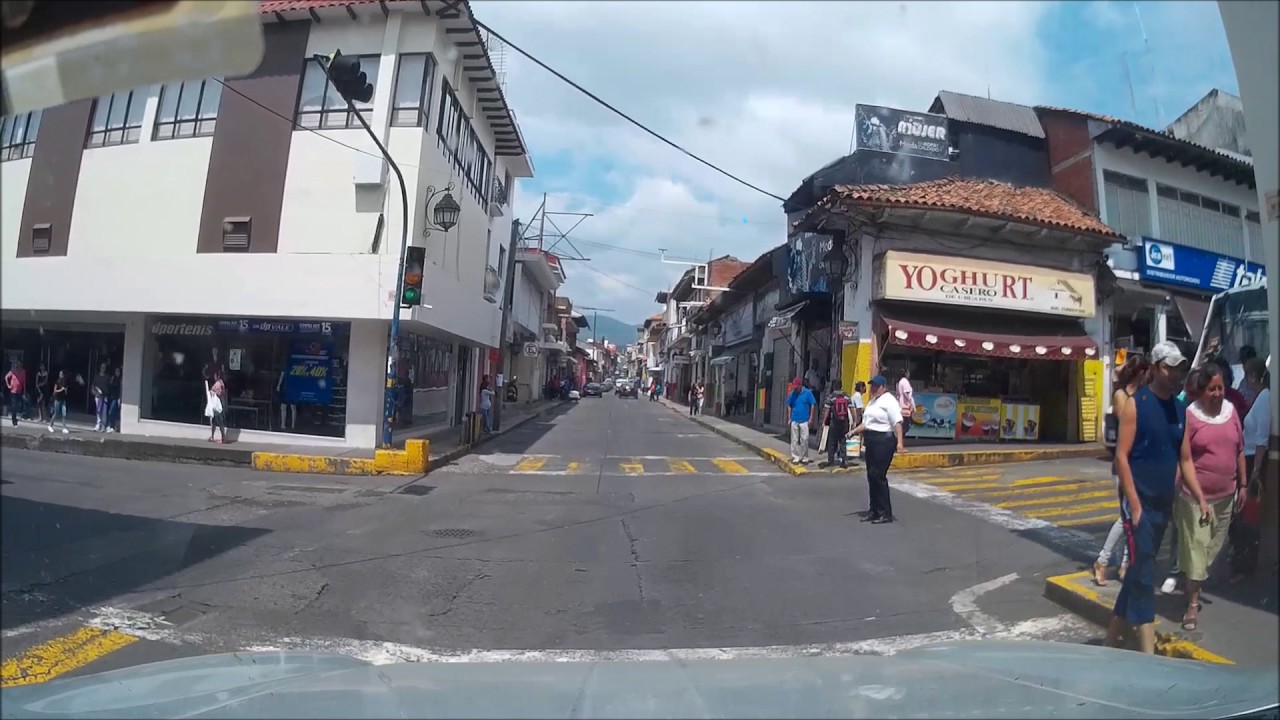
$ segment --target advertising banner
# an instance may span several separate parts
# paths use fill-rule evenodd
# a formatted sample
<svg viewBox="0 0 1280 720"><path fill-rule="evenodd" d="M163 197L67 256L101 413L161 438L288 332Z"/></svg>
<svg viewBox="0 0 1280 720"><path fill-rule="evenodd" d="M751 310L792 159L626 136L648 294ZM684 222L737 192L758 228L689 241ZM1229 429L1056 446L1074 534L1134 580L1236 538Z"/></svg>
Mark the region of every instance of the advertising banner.
<svg viewBox="0 0 1280 720"><path fill-rule="evenodd" d="M916 406L910 418L904 418L907 426L906 437L925 438L950 439L955 436L956 426L957 399L954 394L914 393Z"/></svg>
<svg viewBox="0 0 1280 720"><path fill-rule="evenodd" d="M1146 281L1195 289L1215 293L1242 286L1261 283L1266 277L1265 268L1261 265L1199 249L1176 245L1144 236L1143 258L1140 268L1140 277Z"/></svg>
<svg viewBox="0 0 1280 720"><path fill-rule="evenodd" d="M887 250L883 255L875 284L875 298L882 299L927 302L1061 315L1079 318L1094 317L1096 309L1095 283L1092 275L992 261Z"/></svg>
<svg viewBox="0 0 1280 720"><path fill-rule="evenodd" d="M961 397L959 403L959 421L956 432L956 438L963 440L994 440L998 438L1001 420L1001 401L997 398L979 398Z"/></svg>
<svg viewBox="0 0 1280 720"><path fill-rule="evenodd" d="M855 108L856 149L914 156L944 161L950 161L950 146L948 134L948 120L946 116L906 111L880 106L857 104Z"/></svg>
<svg viewBox="0 0 1280 720"><path fill-rule="evenodd" d="M285 401L290 404L308 404L329 405L332 399L332 386L331 369L334 347L332 343L298 341L291 344L287 365L283 390Z"/></svg>
<svg viewBox="0 0 1280 720"><path fill-rule="evenodd" d="M1002 403L1001 410L1001 418L1000 439L1018 441L1038 441L1040 405L1033 403Z"/></svg>
<svg viewBox="0 0 1280 720"><path fill-rule="evenodd" d="M725 312L722 321L722 345L729 346L751 339L753 334L754 304L749 300Z"/></svg>

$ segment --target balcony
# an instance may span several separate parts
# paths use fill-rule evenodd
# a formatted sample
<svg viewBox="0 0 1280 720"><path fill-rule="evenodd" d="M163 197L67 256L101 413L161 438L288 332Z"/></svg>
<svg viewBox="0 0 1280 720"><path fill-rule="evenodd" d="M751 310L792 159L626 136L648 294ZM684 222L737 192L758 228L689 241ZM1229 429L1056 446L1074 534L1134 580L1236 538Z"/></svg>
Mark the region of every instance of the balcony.
<svg viewBox="0 0 1280 720"><path fill-rule="evenodd" d="M496 269L491 265L486 267L484 280L483 293L483 297L487 302L496 304L501 286L501 279Z"/></svg>
<svg viewBox="0 0 1280 720"><path fill-rule="evenodd" d="M503 181L495 177L490 195L489 210L489 214L492 219L503 216L503 210L508 204L508 189Z"/></svg>

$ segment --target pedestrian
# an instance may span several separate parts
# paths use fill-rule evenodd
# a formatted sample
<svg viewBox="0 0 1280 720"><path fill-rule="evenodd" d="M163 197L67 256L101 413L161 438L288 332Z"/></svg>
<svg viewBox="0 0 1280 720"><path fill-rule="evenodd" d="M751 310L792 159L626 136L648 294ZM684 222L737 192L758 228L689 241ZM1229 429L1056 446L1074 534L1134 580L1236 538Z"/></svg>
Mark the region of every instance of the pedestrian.
<svg viewBox="0 0 1280 720"><path fill-rule="evenodd" d="M854 392L852 399L853 419L852 424L855 426L862 422L862 414L865 408L865 398L867 391L866 383L859 381L855 384Z"/></svg>
<svg viewBox="0 0 1280 720"><path fill-rule="evenodd" d="M1104 421L1104 442L1112 459L1111 468L1112 478L1118 494L1120 483L1116 468L1115 455L1120 413L1131 400L1135 392L1146 383L1150 367L1145 358L1132 353L1116 372L1111 407ZM1107 568L1119 540L1124 534L1123 518L1118 515L1107 536L1093 567L1095 585L1104 586L1108 583ZM1126 543L1121 549L1121 561L1118 577L1123 580L1129 561L1128 547Z"/></svg>
<svg viewBox="0 0 1280 720"><path fill-rule="evenodd" d="M225 416L225 400L226 390L221 369L215 369L212 384L206 386L207 397L206 416L210 418L210 433L209 442L215 442L221 444L225 442L226 429ZM215 441L215 429L220 434Z"/></svg>
<svg viewBox="0 0 1280 720"><path fill-rule="evenodd" d="M1235 387L1234 373L1230 365L1222 355L1214 355L1211 361L1221 370L1224 383L1224 398L1233 405L1238 420L1242 422L1249 412L1250 404L1242 392Z"/></svg>
<svg viewBox="0 0 1280 720"><path fill-rule="evenodd" d="M790 411L790 442L791 462L802 464L809 464L809 424L816 401L811 390L804 385L801 377L794 377L790 385L786 403Z"/></svg>
<svg viewBox="0 0 1280 720"><path fill-rule="evenodd" d="M49 384L50 380L49 373L44 363L39 363L38 370L36 376L36 391L37 421L43 423L45 418L48 402L50 398L49 389Z"/></svg>
<svg viewBox="0 0 1280 720"><path fill-rule="evenodd" d="M1197 398L1187 409L1185 438L1195 470L1193 477L1183 476L1174 506L1174 519L1178 535L1178 564L1185 576L1187 605L1182 622L1183 630L1192 631L1197 628L1200 590L1225 542L1237 501L1243 501L1246 487L1246 466L1243 451L1244 441L1241 423L1233 405L1225 400L1225 379L1220 367L1213 362L1191 371L1191 383Z"/></svg>
<svg viewBox="0 0 1280 720"><path fill-rule="evenodd" d="M95 432L105 432L107 425L109 402L108 391L111 381L107 363L102 363L92 385L92 393L95 400Z"/></svg>
<svg viewBox="0 0 1280 720"><path fill-rule="evenodd" d="M1147 385L1138 389L1121 412L1117 439L1116 466L1121 483L1120 504L1130 555L1130 564L1117 597L1106 640L1108 646L1118 648L1122 637L1136 635L1140 651L1151 654L1155 652L1155 557L1167 527L1175 495L1179 470L1194 492L1199 490L1193 483L1195 470L1184 437L1186 409L1175 397L1181 385L1186 359L1172 342L1161 342L1152 349L1150 379Z"/></svg>
<svg viewBox="0 0 1280 720"><path fill-rule="evenodd" d="M854 420L851 401L839 384L839 379L832 382L836 383L824 422L828 429L827 462L828 467L835 465L838 457L839 467L846 468L848 463L846 439L854 425Z"/></svg>
<svg viewBox="0 0 1280 720"><path fill-rule="evenodd" d="M494 392L486 375L481 384L480 393L480 411L482 416L483 430L486 434L492 433L492 417Z"/></svg>
<svg viewBox="0 0 1280 720"><path fill-rule="evenodd" d="M695 415L702 415L705 399L705 386L702 380L698 380L694 386Z"/></svg>
<svg viewBox="0 0 1280 720"><path fill-rule="evenodd" d="M9 411L13 427L19 426L18 417L23 414L27 379L21 361L15 360L11 364L11 368L5 377L5 386L9 394Z"/></svg>
<svg viewBox="0 0 1280 720"><path fill-rule="evenodd" d="M915 403L913 389L910 380L910 372L909 365L904 365L902 376L898 381L896 391L897 399L899 403L901 413L904 418L909 418L914 415L915 407Z"/></svg>
<svg viewBox="0 0 1280 720"><path fill-rule="evenodd" d="M120 432L121 395L122 385L122 367L116 366L107 387L108 397L107 428L106 432Z"/></svg>
<svg viewBox="0 0 1280 720"><path fill-rule="evenodd" d="M55 430L54 424L57 419L61 418L63 434L69 434L66 422L68 389L69 381L65 370L60 370L57 377L52 386L52 404L48 428L51 433Z"/></svg>
<svg viewBox="0 0 1280 720"><path fill-rule="evenodd" d="M1239 506L1228 531L1231 548L1230 553L1230 583L1235 584L1253 575L1258 563L1261 534L1259 524L1261 505L1261 482L1250 479L1244 501Z"/></svg>
<svg viewBox="0 0 1280 720"><path fill-rule="evenodd" d="M1246 361L1244 372L1245 377L1243 385L1247 388L1246 396L1252 393L1253 397L1248 412L1244 418L1243 427L1245 442L1245 454L1249 480L1256 478L1261 481L1266 458L1268 439L1271 432L1271 423L1270 408L1272 400L1267 368L1262 358L1253 357Z"/></svg>
<svg viewBox="0 0 1280 720"><path fill-rule="evenodd" d="M863 435L863 452L867 475L869 498L869 508L862 517L863 521L878 524L896 521L892 508L887 473L896 453L904 453L903 436L903 416L899 398L887 392L887 379L879 374L870 379L871 400L864 411L862 422L849 433Z"/></svg>

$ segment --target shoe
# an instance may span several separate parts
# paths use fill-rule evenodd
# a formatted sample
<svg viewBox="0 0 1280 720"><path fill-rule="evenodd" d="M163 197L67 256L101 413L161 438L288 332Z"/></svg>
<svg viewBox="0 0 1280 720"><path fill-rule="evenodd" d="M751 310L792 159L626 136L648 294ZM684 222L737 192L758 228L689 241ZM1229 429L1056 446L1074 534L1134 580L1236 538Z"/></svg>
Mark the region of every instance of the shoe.
<svg viewBox="0 0 1280 720"><path fill-rule="evenodd" d="M895 517L891 515L881 515L871 520L872 524L883 524L897 521Z"/></svg>
<svg viewBox="0 0 1280 720"><path fill-rule="evenodd" d="M48 427L48 431L50 432L54 432L54 427L51 423Z"/></svg>
<svg viewBox="0 0 1280 720"><path fill-rule="evenodd" d="M62 434L69 434L69 430L66 428L62 428L61 430Z"/></svg>
<svg viewBox="0 0 1280 720"><path fill-rule="evenodd" d="M878 521L881 516L877 513L871 512L869 511L861 517L861 522L874 522Z"/></svg>
<svg viewBox="0 0 1280 720"><path fill-rule="evenodd" d="M1108 582L1107 577L1107 566L1096 561L1093 565L1094 583L1099 586L1106 586Z"/></svg>
<svg viewBox="0 0 1280 720"><path fill-rule="evenodd" d="M1177 578L1174 575L1168 576L1161 586L1161 592L1165 594L1171 594L1175 591L1177 584Z"/></svg>

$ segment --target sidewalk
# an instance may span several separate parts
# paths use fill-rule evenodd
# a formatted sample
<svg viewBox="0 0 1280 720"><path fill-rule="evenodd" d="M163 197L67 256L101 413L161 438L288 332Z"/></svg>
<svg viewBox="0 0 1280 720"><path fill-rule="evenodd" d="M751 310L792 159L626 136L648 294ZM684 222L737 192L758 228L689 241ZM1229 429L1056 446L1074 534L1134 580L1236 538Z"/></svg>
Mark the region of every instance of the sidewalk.
<svg viewBox="0 0 1280 720"><path fill-rule="evenodd" d="M1277 615L1277 578L1271 568L1260 567L1255 576L1236 585L1210 581L1201 592L1202 604L1196 630L1187 632L1180 627L1186 600L1180 589L1168 595L1156 590L1156 612L1157 654L1209 662L1276 667L1280 640L1280 619ZM1084 618L1105 628L1109 623L1121 583L1113 574L1106 586L1094 585L1091 570L1076 573L1047 578L1045 588L1045 596ZM1165 576L1162 569L1157 575L1161 582Z"/></svg>
<svg viewBox="0 0 1280 720"><path fill-rule="evenodd" d="M908 439L907 452L896 455L892 465L894 470L981 466L1007 463L1101 456L1104 447L1099 443L1073 444L1043 444L1011 447L1007 444L993 443L968 443L961 445L917 445ZM688 407L660 397L660 402L710 430L752 450L794 476L814 472L852 472L861 470L861 462L846 469L817 467L817 460L825 460L825 455L812 450L814 443L811 437L811 457L815 462L806 466L789 462L790 448L786 440L738 422L707 415L688 416Z"/></svg>
<svg viewBox="0 0 1280 720"><path fill-rule="evenodd" d="M446 428L422 437L406 440L403 449L380 450L325 445L234 442L236 431L231 429L228 434L234 441L220 445L203 440L132 434L94 432L91 424L68 422L69 433L63 434L60 426L52 433L44 423L24 420L15 428L6 419L0 430L0 447L121 459L245 467L268 471L347 475L408 474L420 475L469 452L471 448L517 427L560 403L544 401L527 405L509 405L502 408L502 431L463 445L461 427Z"/></svg>

